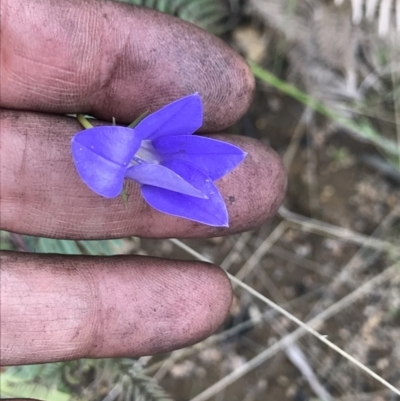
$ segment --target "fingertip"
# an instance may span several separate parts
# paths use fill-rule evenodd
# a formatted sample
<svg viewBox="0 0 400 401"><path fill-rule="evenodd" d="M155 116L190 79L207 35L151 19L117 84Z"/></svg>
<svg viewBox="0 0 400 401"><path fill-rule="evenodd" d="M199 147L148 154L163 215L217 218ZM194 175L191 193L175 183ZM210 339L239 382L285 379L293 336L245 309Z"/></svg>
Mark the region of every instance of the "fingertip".
<svg viewBox="0 0 400 401"><path fill-rule="evenodd" d="M284 199L286 193L287 183L287 175L283 164L278 154L272 149L262 144L258 140L246 137L236 136L222 136L220 137L233 142L247 153L246 157L233 173L227 175L217 182L219 188L225 195L225 200L228 208L230 219L230 233L245 231L250 230L262 224L274 216ZM218 140L219 136L215 136Z"/></svg>
<svg viewBox="0 0 400 401"><path fill-rule="evenodd" d="M199 316L196 326L193 331L193 343L198 342L208 337L216 331L224 322L228 315L232 301L232 287L229 279L226 273L220 268L214 265L202 263L199 267L198 273L199 275L199 281L203 294L204 294L208 312Z"/></svg>
<svg viewBox="0 0 400 401"><path fill-rule="evenodd" d="M108 301L108 310L114 305L113 312L108 312L98 335L100 346L88 348L87 357L122 356L139 356L166 352L189 346L205 339L215 332L225 321L231 305L232 291L229 279L223 270L212 264L200 262L168 261L152 258L136 258L136 267L133 280L129 280L130 270L121 269L119 279L124 277L119 286L119 294L110 299L111 291L115 289L116 284L102 278L99 284L101 298ZM107 327L115 327L115 336L105 338ZM100 310L97 315L104 315L105 310ZM129 259L120 258L122 262ZM104 272L109 275L109 271Z"/></svg>

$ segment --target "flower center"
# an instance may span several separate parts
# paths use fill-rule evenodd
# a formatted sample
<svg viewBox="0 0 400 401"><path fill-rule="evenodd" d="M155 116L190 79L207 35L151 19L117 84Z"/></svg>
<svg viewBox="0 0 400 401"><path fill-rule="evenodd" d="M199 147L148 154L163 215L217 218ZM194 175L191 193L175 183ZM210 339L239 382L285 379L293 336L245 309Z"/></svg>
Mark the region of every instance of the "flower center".
<svg viewBox="0 0 400 401"><path fill-rule="evenodd" d="M133 158L130 163L130 166L135 165L148 163L155 164L160 164L161 160L161 158L153 146L151 140L143 140L139 149Z"/></svg>

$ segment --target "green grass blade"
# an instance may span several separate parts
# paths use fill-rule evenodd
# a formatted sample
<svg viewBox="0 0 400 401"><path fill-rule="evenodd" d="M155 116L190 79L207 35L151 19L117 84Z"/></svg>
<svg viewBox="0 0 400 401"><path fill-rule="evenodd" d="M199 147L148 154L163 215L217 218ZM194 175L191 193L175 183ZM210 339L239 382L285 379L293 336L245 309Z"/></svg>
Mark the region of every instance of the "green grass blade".
<svg viewBox="0 0 400 401"><path fill-rule="evenodd" d="M67 401L71 400L72 396L54 389L50 389L42 385L36 383L34 384L27 384L24 379L10 374L7 371L0 376L0 395L2 398L9 397L16 398L39 399L43 400L47 399L55 401Z"/></svg>
<svg viewBox="0 0 400 401"><path fill-rule="evenodd" d="M37 253L52 253L74 255L78 255L82 254L89 255L113 255L118 253L118 249L122 247L123 241L118 239L108 240L79 241L67 240L61 240L28 236L24 236L24 240L30 250Z"/></svg>
<svg viewBox="0 0 400 401"><path fill-rule="evenodd" d="M145 111L145 112L141 114L138 118L129 125L128 124L128 128L132 128L132 129L136 127L149 113L149 111Z"/></svg>
<svg viewBox="0 0 400 401"><path fill-rule="evenodd" d="M249 60L249 64L255 77L276 88L287 95L292 97L298 101L337 123L337 124L350 131L371 142L378 147L386 152L390 155L398 157L399 155L399 149L397 143L380 135L372 125L366 120L360 122L356 122L352 120L342 116L319 101L303 92L294 86L280 79L273 74L254 63Z"/></svg>

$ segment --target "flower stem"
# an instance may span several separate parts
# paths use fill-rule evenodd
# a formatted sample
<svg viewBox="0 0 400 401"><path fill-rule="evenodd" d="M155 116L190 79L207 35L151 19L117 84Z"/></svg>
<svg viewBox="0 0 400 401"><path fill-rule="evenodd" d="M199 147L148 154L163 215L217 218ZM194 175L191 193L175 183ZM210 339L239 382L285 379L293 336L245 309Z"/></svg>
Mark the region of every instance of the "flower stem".
<svg viewBox="0 0 400 401"><path fill-rule="evenodd" d="M128 200L127 194L126 192L125 183L121 192L122 201L123 201L125 208L127 208Z"/></svg>
<svg viewBox="0 0 400 401"><path fill-rule="evenodd" d="M127 125L129 126L127 127L132 129L136 127L149 113L149 111L145 111L144 113L139 116L136 120L129 125Z"/></svg>
<svg viewBox="0 0 400 401"><path fill-rule="evenodd" d="M93 128L93 125L89 123L89 122L82 114L78 114L77 117L78 120L81 125L86 129Z"/></svg>

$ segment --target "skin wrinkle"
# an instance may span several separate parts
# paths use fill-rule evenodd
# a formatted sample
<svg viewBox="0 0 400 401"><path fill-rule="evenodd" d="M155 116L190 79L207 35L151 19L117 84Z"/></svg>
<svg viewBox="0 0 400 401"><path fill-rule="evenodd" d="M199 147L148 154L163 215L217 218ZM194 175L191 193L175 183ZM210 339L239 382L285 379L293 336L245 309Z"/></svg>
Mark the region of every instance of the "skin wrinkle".
<svg viewBox="0 0 400 401"><path fill-rule="evenodd" d="M103 108L107 108L107 105L111 99L119 98L117 97L119 80L124 76L119 76L118 69L123 69L125 65L123 55L126 54L136 54L134 49L129 49L128 36L123 37L122 35L115 38L111 51L107 48L103 49L99 56L98 66L99 65L97 78L98 84L94 95L96 102L100 102ZM109 37L113 37L109 21L112 20L112 15L108 16L108 12L106 10L103 15L103 21L101 32L102 37L101 42L106 44ZM93 106L93 110L97 107Z"/></svg>
<svg viewBox="0 0 400 401"><path fill-rule="evenodd" d="M79 329L75 333L70 342L77 342L77 338L81 338L80 345L76 351L77 355L81 355L90 352L91 347L94 345L93 339L101 336L102 323L97 312L100 309L104 307L103 299L100 294L98 282L94 273L91 269L90 263L86 263L86 268L79 269L77 272L79 276L79 280L84 289L84 293L88 300L88 309L87 316L89 317Z"/></svg>

